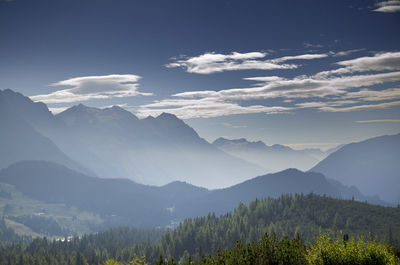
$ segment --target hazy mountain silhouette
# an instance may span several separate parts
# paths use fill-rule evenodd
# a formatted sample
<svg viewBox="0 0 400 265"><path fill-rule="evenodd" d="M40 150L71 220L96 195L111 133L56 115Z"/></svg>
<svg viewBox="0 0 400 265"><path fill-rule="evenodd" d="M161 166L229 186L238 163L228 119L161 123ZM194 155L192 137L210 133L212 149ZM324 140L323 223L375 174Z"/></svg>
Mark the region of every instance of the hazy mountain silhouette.
<svg viewBox="0 0 400 265"><path fill-rule="evenodd" d="M203 139L189 126L172 114L164 113L157 117L150 117L143 119L139 119L133 114L119 107L114 107L102 109L88 107L81 104L73 107L57 115L52 115L43 103L34 103L28 98L11 90L5 90L0 92L0 100L2 107L11 113L15 113L35 130L55 143L67 156L83 165L100 177L117 178L128 178L141 183L163 185L175 180L186 181L200 186L215 187L222 187L231 185L265 172L263 168L223 152ZM40 157L23 157L27 159L35 159L52 160Z"/></svg>
<svg viewBox="0 0 400 265"><path fill-rule="evenodd" d="M172 220L178 221L188 217L202 216L210 212L222 214L233 209L240 202L246 203L257 198L274 197L289 193L312 193L341 198L349 198L354 197L360 200L368 200L372 202L377 202L360 194L355 188L348 188L340 184L333 184L320 173L305 173L295 169L289 169L278 173L261 176L255 178L225 189L209 190L201 188L182 182L173 182L161 187L142 185L126 179L105 179L88 176L51 162L39 161L22 161L0 171L0 182L11 184L31 198L50 203L64 203L88 211L99 214L109 223L117 225L133 225L143 227L163 226L170 224Z"/></svg>
<svg viewBox="0 0 400 265"><path fill-rule="evenodd" d="M270 172L274 172L286 169L287 168L297 168L303 170L307 170L326 157L326 153L318 149L313 149L295 150L287 146L277 144L270 146L268 146L261 141L254 142L248 141L244 138L231 140L223 138L218 138L212 144L225 152L261 166L268 170Z"/></svg>
<svg viewBox="0 0 400 265"><path fill-rule="evenodd" d="M120 108L96 109L80 105L71 108L55 116L67 125L68 135L61 132L53 137L63 150L72 157L77 157L92 169L101 177L126 177L141 183L161 185L176 180L183 180L200 186L213 187L227 186L233 183L237 183L262 172L262 168L227 154L214 147L202 138L190 127L174 115L164 113L155 118L151 117L140 120L131 113Z"/></svg>
<svg viewBox="0 0 400 265"><path fill-rule="evenodd" d="M19 115L18 111L10 111L8 106L9 102L4 101L3 93L11 93L8 91L0 91L0 120L1 124L0 131L0 168L6 167L18 161L36 159L51 161L62 164L76 170L87 172L83 167L71 159L66 155L48 138L44 136L36 130L24 119ZM34 105L42 108L43 105Z"/></svg>
<svg viewBox="0 0 400 265"><path fill-rule="evenodd" d="M400 184L400 165L399 161L400 155L400 134L395 135L384 136L373 138L363 141L346 145L330 155L313 168L312 167L311 171L321 172L328 177L335 179L347 185L356 185L364 194L371 195L377 195L384 200L397 204L400 200L400 194L399 190Z"/></svg>

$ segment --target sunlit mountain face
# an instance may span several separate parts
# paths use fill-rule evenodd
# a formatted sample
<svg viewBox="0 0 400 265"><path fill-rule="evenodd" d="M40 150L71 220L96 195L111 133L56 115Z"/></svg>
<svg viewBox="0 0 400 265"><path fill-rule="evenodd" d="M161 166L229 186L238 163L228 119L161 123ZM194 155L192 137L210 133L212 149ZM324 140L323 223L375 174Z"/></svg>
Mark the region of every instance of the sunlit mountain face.
<svg viewBox="0 0 400 265"><path fill-rule="evenodd" d="M400 238L399 206L400 194L400 0L273 1L205 0L200 1L86 0L0 0L0 264L104 264L128 263L144 254L152 264L161 264L170 258L185 264L204 261L203 257L216 251L219 245L228 252L239 239L244 243L260 240L265 233L295 239L300 254L310 249L320 230L341 236L338 242L347 247L347 236L375 236L387 245L377 247L384 257L399 256ZM297 265L311 260L303 255ZM81 235L97 233L107 229L111 230L87 237ZM50 240L32 241L43 236Z"/></svg>

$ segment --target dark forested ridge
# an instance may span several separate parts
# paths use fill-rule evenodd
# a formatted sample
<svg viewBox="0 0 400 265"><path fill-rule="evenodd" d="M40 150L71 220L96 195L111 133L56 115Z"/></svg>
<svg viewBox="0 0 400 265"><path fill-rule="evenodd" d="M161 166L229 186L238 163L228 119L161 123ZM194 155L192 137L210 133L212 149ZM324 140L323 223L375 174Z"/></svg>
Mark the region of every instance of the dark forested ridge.
<svg viewBox="0 0 400 265"><path fill-rule="evenodd" d="M102 263L111 258L124 262L128 262L137 256L146 256L146 260L152 264L156 262L160 255L167 259L184 260L191 256L194 260L199 260L204 256L215 252L219 249L232 249L238 240L244 243L260 240L265 233L274 234L279 238L286 236L290 238L300 238L304 243L313 242L320 229L338 234L340 230L351 236L362 235L384 241L392 245L400 245L400 208L376 206L361 202L328 198L310 194L310 195L283 196L278 199L267 199L252 201L249 205L239 204L235 211L218 217L213 214L201 218L187 219L174 230L168 230L161 236L162 230L149 230L145 231L120 228L80 238L74 238L69 242L48 242L44 239L37 239L27 246L14 245L3 248L0 252L0 264L7 264L8 259L13 264L17 264L20 259L24 259L24 264L33 264L39 260L39 264L85 264L80 262L86 261L90 264Z"/></svg>
<svg viewBox="0 0 400 265"><path fill-rule="evenodd" d="M161 187L142 185L126 179L104 179L85 175L54 163L41 161L26 161L20 162L0 171L0 183L6 183L12 185L25 195L33 199L49 204L61 204L94 214L99 217L93 220L97 222L91 225L92 231L120 225L126 225L149 228L159 226L167 226L190 217L203 216L212 211L218 215L233 210L239 202L248 203L257 198L273 197L277 198L283 194L293 194L300 193L307 194L311 192L317 194L340 198L354 198L358 200L367 200L371 202L380 202L371 198L365 197L354 188L349 188L326 179L322 174L289 169L278 173L260 176L237 185L225 189L211 190L201 188L182 182L174 182ZM44 226L44 229L52 229L46 232L35 225L31 227L45 235L56 235L77 234L65 228L54 225ZM4 216L10 216L14 221L31 224L40 219L49 222L41 217L20 216L16 213L12 214L3 211ZM4 198L5 203L4 207L19 208L27 207L24 201L18 202L12 198ZM98 224L100 217L103 223Z"/></svg>

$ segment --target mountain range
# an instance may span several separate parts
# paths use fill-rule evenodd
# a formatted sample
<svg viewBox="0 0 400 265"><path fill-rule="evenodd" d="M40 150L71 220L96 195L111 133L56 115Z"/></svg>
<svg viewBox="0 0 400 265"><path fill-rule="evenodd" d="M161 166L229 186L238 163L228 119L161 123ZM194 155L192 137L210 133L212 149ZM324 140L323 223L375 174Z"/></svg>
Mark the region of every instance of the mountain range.
<svg viewBox="0 0 400 265"><path fill-rule="evenodd" d="M225 187L234 184L263 173L265 170L261 167L228 154L213 146L203 139L189 126L172 114L164 113L155 118L150 116L144 119L139 119L131 113L119 107L114 107L103 109L92 108L82 105L75 106L57 115L52 115L44 104L33 102L28 98L11 90L0 91L1 110L3 114L0 121L4 124L15 123L14 128L11 132L1 132L6 136L0 140L11 149L15 146L16 157L11 156L2 163L1 167L7 166L14 162L29 159L38 159L56 162L78 170L80 166L72 166L73 162L85 167L79 171L100 177L117 178L128 178L140 183L155 185L164 185L172 181L180 180L189 182L193 184L210 188ZM10 143L7 136L13 131L17 131ZM49 156L36 156L29 153L33 150L39 154L46 154ZM6 153L1 156L8 157Z"/></svg>
<svg viewBox="0 0 400 265"><path fill-rule="evenodd" d="M295 150L287 146L277 144L268 146L263 142L261 141L252 142L245 139L245 138L229 140L221 137L215 140L212 144L223 151L227 153L245 160L256 164L265 168L267 172L275 172L283 170L287 168L296 168L302 170L307 170L316 165L320 161L326 157L331 152L335 150L333 149L324 152L319 149L311 149Z"/></svg>
<svg viewBox="0 0 400 265"><path fill-rule="evenodd" d="M364 141L348 144L344 146L337 151L331 154L325 159L312 168L311 171L320 172L329 178L335 179L346 185L355 185L363 193L367 195L378 195L383 200L397 204L400 202L400 194L399 190L400 184L400 134L395 135L389 135L372 138Z"/></svg>
<svg viewBox="0 0 400 265"><path fill-rule="evenodd" d="M33 102L27 97L8 89L0 92L0 147L0 182L10 184L30 198L47 203L71 206L100 216L105 226L130 225L141 227L166 226L188 217L201 216L211 212L222 214L236 207L239 202L246 203L256 198L277 197L286 193L314 193L331 197L360 200L378 204L398 204L399 196L398 190L400 169L398 164L400 135L384 136L337 147L325 152L315 149L295 150L283 145L268 146L261 141L251 142L244 139L231 140L220 138L211 144L199 136L196 131L172 114L164 113L158 116L139 119L133 114L117 106L101 109L81 105L74 106L54 116L43 103ZM304 172L297 169L310 170Z"/></svg>
<svg viewBox="0 0 400 265"><path fill-rule="evenodd" d="M186 218L205 215L210 212L222 214L232 210L240 203L247 203L257 198L271 197L276 198L283 194L312 193L338 198L364 200L374 203L383 203L377 199L363 196L355 187L349 188L337 183L332 182L319 173L309 172L302 172L296 169L289 169L277 173L260 176L228 188L211 190L194 186L188 183L176 181L160 187L140 184L127 179L108 179L88 176L53 162L37 161L23 161L14 164L0 171L0 182L10 184L16 187L19 191L33 199L48 203L69 205L85 211L100 215L107 225L133 225L137 227L145 227L164 226L181 221Z"/></svg>

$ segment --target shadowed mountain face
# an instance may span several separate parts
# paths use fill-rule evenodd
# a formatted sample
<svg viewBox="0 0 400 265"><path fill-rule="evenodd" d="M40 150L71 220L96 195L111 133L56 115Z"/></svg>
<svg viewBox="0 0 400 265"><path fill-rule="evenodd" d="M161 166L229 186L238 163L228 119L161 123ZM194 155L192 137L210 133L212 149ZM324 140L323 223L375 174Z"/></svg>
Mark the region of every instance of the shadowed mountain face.
<svg viewBox="0 0 400 265"><path fill-rule="evenodd" d="M228 186L265 172L264 168L225 153L203 139L190 127L173 115L164 113L155 118L151 117L140 120L133 114L119 107L103 109L92 108L81 105L75 106L55 116L50 113L44 104L32 102L29 98L8 89L0 93L1 107L9 113L14 113L37 132L43 136L48 138L71 159L83 165L99 177L116 178L128 178L146 184L163 185L175 180L182 180L201 186L212 188ZM67 166L71 164L62 161L40 157L22 156L23 159L40 159L58 162ZM29 130L23 130L27 134L23 138L31 138ZM13 117L2 117L1 122L5 122ZM17 159L3 165L8 165ZM40 150L37 145L34 149Z"/></svg>
<svg viewBox="0 0 400 265"><path fill-rule="evenodd" d="M67 166L73 169L85 172L88 172L80 165L71 159L64 153L48 138L44 136L31 126L25 119L20 116L20 110L11 111L7 105L11 103L3 100L3 94L11 93L8 91L0 91L0 121L1 125L0 130L0 168L6 167L18 161L36 159L56 162ZM45 105L35 104L27 113L33 114L36 110L36 106L41 111Z"/></svg>
<svg viewBox="0 0 400 265"><path fill-rule="evenodd" d="M361 142L346 145L337 151L333 153L310 170L320 172L328 177L335 179L347 185L356 185L364 194L371 195L378 195L381 199L395 203L400 202L400 194L399 190L400 184L400 165L399 161L400 155L400 134L395 135L372 138Z"/></svg>
<svg viewBox="0 0 400 265"><path fill-rule="evenodd" d="M232 155L256 164L263 167L270 172L274 172L286 169L287 168L297 168L301 170L307 170L326 157L326 153L318 149L313 149L295 150L286 146L277 144L270 146L265 145L262 141L252 142L248 141L244 138L240 139L230 140L223 138L219 138L213 142L213 145L223 151Z"/></svg>
<svg viewBox="0 0 400 265"><path fill-rule="evenodd" d="M332 183L319 173L305 173L292 168L278 173L261 176L225 189L211 190L201 188L182 182L174 182L161 187L142 185L126 179L105 179L90 177L54 163L41 161L22 161L0 171L0 182L11 184L28 196L34 199L49 203L63 203L98 214L115 225L132 225L140 227L168 226L172 221L179 221L185 218L205 215L210 212L222 214L235 208L239 202L247 203L256 198L272 197L276 198L283 194L292 193L300 193L307 194L311 192L322 195L341 198L352 198L374 202L380 202L363 196L354 188L348 188L337 183Z"/></svg>

